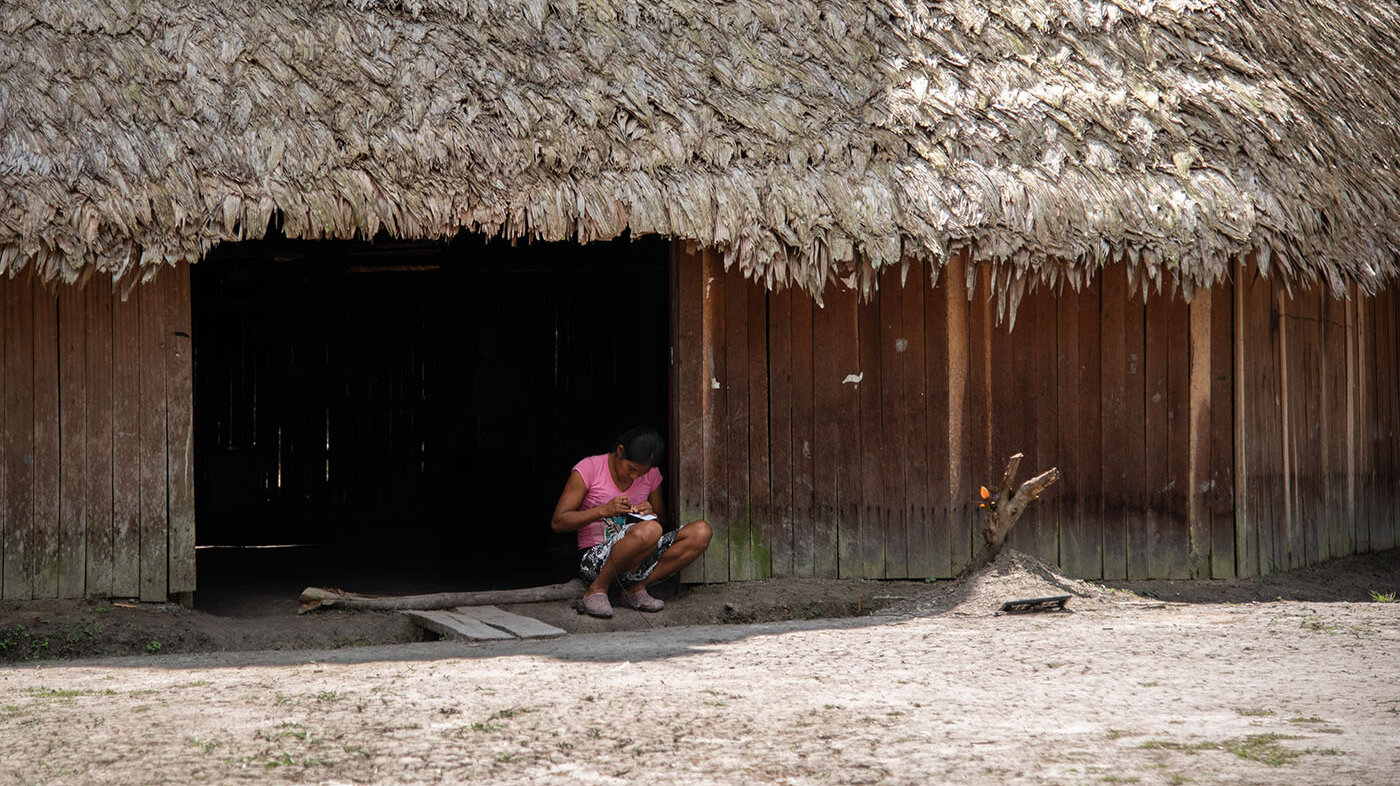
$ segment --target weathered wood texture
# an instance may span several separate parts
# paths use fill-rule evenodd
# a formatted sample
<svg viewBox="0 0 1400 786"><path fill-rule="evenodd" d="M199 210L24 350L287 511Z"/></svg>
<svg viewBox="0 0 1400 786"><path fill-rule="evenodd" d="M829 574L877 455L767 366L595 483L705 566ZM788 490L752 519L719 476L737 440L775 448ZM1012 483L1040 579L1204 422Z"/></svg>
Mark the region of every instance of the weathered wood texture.
<svg viewBox="0 0 1400 786"><path fill-rule="evenodd" d="M0 281L5 335L0 343L0 388L5 398L0 430L0 595L6 598L113 596L160 600L195 589L194 498L190 467L192 409L190 335L189 266L166 269L146 283L128 285L94 277L82 285L45 285L26 274Z"/></svg>
<svg viewBox="0 0 1400 786"><path fill-rule="evenodd" d="M673 397L680 459L678 499L704 501L703 511L721 536L689 581L722 581L772 575L905 578L954 576L969 563L982 526L974 501L978 485L995 482L1011 453L1024 452L1031 467L1059 466L1064 478L1027 512L1008 544L1089 578L1173 578L1255 576L1396 543L1400 402L1395 294L1336 300L1321 287L1288 293L1245 263L1226 281L1188 301L1176 290L1129 279L1124 266L1114 266L1076 290L1025 292L1013 327L997 323L994 293L1010 286L958 257L941 270L932 288L926 266L885 272L874 301L862 304L849 289L829 287L820 306L802 292L767 293L710 254L677 255L677 367L689 369L690 388ZM703 446L703 461L685 458L686 445Z"/></svg>

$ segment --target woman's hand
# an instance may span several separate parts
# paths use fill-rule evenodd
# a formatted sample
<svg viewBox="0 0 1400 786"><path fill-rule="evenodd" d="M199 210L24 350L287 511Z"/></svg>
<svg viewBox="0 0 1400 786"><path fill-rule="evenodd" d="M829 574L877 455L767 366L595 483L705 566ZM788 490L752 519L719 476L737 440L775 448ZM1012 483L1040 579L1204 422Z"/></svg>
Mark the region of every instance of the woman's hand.
<svg viewBox="0 0 1400 786"><path fill-rule="evenodd" d="M633 507L628 497L624 495L615 498L605 505L601 507L601 516L607 518L622 516L632 511Z"/></svg>
<svg viewBox="0 0 1400 786"><path fill-rule="evenodd" d="M632 512L641 515L650 515L654 513L653 508L649 500L645 500L637 505L632 509Z"/></svg>

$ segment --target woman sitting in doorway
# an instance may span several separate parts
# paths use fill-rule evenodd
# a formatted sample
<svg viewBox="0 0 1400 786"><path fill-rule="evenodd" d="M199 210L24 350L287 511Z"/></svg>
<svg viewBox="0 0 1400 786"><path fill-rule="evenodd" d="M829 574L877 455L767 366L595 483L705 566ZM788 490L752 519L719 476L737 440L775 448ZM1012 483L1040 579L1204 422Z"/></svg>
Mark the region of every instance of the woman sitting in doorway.
<svg viewBox="0 0 1400 786"><path fill-rule="evenodd" d="M695 520L675 530L666 531L662 518L664 506L659 488L663 477L656 466L663 456L664 443L657 430L635 427L618 438L611 452L584 458L574 466L554 511L550 527L557 533L577 532L581 577L589 583L583 599L584 610L592 616L607 618L613 614L607 591L615 580L621 589L620 605L648 612L660 611L665 603L646 592L649 584L680 571L703 553L711 540L711 529L705 520Z"/></svg>

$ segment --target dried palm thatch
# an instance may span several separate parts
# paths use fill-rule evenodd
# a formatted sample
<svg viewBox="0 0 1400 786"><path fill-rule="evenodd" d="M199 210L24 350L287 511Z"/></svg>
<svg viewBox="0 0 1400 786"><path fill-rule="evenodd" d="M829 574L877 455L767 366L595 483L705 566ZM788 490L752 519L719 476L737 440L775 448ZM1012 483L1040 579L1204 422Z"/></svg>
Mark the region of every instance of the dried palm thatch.
<svg viewBox="0 0 1400 786"><path fill-rule="evenodd" d="M247 4L162 0L10 0L0 13L0 273L29 265L63 280L196 260L218 242L261 237L273 221L291 238L444 237L465 229L516 238L586 241L652 233L714 246L754 280L816 292L837 278L869 291L879 270L917 257L939 263L964 250L994 268L1013 305L1027 282L1076 284L1101 265L1123 262L1145 287L1174 281L1189 289L1214 281L1242 254L1289 280L1323 279L1338 293L1350 280L1370 292L1400 267L1400 7L1392 0L828 0L824 2L653 0L280 0Z"/></svg>

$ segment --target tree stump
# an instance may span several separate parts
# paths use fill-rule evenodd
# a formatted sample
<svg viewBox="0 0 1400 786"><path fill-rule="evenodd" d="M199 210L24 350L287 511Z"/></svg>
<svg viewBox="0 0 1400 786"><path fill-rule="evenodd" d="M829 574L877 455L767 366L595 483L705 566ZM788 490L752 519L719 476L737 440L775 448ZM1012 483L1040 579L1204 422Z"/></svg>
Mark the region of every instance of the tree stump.
<svg viewBox="0 0 1400 786"><path fill-rule="evenodd" d="M971 575L992 562L1001 551L1010 532L1026 509L1042 492L1061 477L1060 471L1053 467L1035 476L1013 489L1014 482L1023 454L1017 453L1008 459L1000 487L994 493L983 487L981 507L988 515L983 530L983 544L962 575Z"/></svg>

